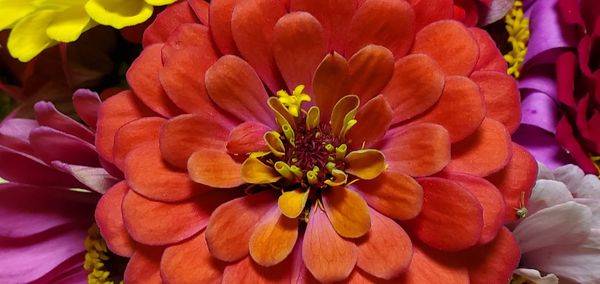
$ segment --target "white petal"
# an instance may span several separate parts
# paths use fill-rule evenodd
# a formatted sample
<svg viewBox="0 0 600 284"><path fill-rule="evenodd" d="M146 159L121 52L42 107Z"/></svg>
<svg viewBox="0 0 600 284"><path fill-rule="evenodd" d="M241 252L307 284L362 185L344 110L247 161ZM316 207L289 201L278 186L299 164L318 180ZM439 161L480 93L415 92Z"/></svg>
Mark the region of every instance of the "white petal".
<svg viewBox="0 0 600 284"><path fill-rule="evenodd" d="M529 214L533 214L538 211L542 209L550 207L573 200L573 198L570 192L565 185L561 182L556 181L552 180L537 180L527 207Z"/></svg>
<svg viewBox="0 0 600 284"><path fill-rule="evenodd" d="M522 220L512 233L518 241L522 253L551 246L573 244L581 241L585 239L591 230L591 223L592 211L586 206L573 201L569 201L552 207L543 209Z"/></svg>
<svg viewBox="0 0 600 284"><path fill-rule="evenodd" d="M546 271L556 274L562 280L570 280L576 283L600 283L600 230L593 229L584 242L577 245L572 245L558 246L536 250L523 255L522 262L525 266L535 268L539 270Z"/></svg>
<svg viewBox="0 0 600 284"><path fill-rule="evenodd" d="M593 175L585 175L581 181L580 185L575 188L569 188L575 197L581 198L585 198L600 199L600 180L597 176Z"/></svg>
<svg viewBox="0 0 600 284"><path fill-rule="evenodd" d="M555 178L554 174L553 173L550 169L540 162L538 162L538 179L547 179L554 180Z"/></svg>
<svg viewBox="0 0 600 284"><path fill-rule="evenodd" d="M519 268L513 272L513 274L520 275L524 277L524 278L528 280L527 283L540 284L556 284L560 283L557 281L559 281L557 276L553 274L546 274L548 275L542 277L539 271L535 270L536 269Z"/></svg>
<svg viewBox="0 0 600 284"><path fill-rule="evenodd" d="M584 176L583 170L577 166L572 164L570 164L558 168L554 170L555 179L562 182L570 189L574 189L579 187Z"/></svg>
<svg viewBox="0 0 600 284"><path fill-rule="evenodd" d="M592 220L591 227L594 229L600 229L600 199L578 198L577 197L574 201L580 204L586 205L591 210L592 214Z"/></svg>

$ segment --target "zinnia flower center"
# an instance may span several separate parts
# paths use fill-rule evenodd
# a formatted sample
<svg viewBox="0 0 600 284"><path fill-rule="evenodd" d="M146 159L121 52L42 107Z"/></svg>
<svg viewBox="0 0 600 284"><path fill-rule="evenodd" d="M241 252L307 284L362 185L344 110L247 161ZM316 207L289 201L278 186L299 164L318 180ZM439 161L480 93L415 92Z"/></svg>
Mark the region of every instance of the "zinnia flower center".
<svg viewBox="0 0 600 284"><path fill-rule="evenodd" d="M281 191L279 206L283 214L291 218L298 218L304 211L303 218L305 221L313 204L319 205L322 191L329 187L346 186L359 179L373 179L386 169L384 157L380 151L372 149L359 149L351 152L346 140L346 135L351 128L359 122L355 118L359 103L359 97L352 95L344 96L335 104L328 122L322 122L320 110L316 105L306 110L302 108L303 102L310 102L311 98L304 92L304 86L300 85L294 89L291 95L285 91L279 91L276 97L269 98L268 103L273 112L280 129L266 132L263 137L269 151L251 153L242 166L242 175L246 182L253 184L263 184Z"/></svg>

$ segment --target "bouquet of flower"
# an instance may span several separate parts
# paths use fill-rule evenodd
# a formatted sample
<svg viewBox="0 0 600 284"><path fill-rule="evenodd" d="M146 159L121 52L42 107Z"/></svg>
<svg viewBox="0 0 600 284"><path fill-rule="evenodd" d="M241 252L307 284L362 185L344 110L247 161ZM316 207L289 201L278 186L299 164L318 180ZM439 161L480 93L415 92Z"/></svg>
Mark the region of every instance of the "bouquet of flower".
<svg viewBox="0 0 600 284"><path fill-rule="evenodd" d="M600 283L600 2L596 0L159 0L0 1L0 283L458 283Z"/></svg>

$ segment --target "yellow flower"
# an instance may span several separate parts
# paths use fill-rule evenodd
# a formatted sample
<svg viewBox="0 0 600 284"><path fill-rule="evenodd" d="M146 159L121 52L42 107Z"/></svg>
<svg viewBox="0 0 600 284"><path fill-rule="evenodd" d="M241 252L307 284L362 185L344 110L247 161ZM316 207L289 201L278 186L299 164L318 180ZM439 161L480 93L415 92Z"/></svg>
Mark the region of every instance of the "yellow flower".
<svg viewBox="0 0 600 284"><path fill-rule="evenodd" d="M17 0L0 0L0 30L12 29L7 44L8 50L12 56L24 62L28 61L47 48L61 42L71 42L77 40L82 33L97 25L108 25L118 29L144 22L152 15L153 6L171 4L177 0Z"/></svg>

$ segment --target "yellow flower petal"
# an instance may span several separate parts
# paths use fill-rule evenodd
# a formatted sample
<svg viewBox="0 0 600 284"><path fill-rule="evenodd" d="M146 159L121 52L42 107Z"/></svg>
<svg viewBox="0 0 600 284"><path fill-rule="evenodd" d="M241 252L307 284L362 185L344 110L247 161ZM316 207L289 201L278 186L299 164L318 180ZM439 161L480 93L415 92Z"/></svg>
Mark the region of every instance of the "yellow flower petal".
<svg viewBox="0 0 600 284"><path fill-rule="evenodd" d="M21 0L17 1L13 0L0 0L0 31L8 28L17 22L21 18L26 16L35 10L32 1Z"/></svg>
<svg viewBox="0 0 600 284"><path fill-rule="evenodd" d="M53 19L55 12L53 11L42 11L37 13L26 16L15 25L11 32L7 43L7 47L11 55L23 62L27 62L37 55L45 49L57 43L46 35L46 29L47 27Z"/></svg>
<svg viewBox="0 0 600 284"><path fill-rule="evenodd" d="M347 164L345 171L362 179L369 180L376 178L380 174L384 171L386 167L383 153L377 150L371 149L362 150L354 151L350 153L346 156L345 161Z"/></svg>
<svg viewBox="0 0 600 284"><path fill-rule="evenodd" d="M265 184L272 183L278 181L281 177L278 172L273 169L273 167L267 165L262 162L258 159L253 157L249 157L243 162L241 171L243 180L249 183L256 184Z"/></svg>
<svg viewBox="0 0 600 284"><path fill-rule="evenodd" d="M296 190L283 192L283 194L279 197L278 202L278 206L282 214L290 218L296 218L302 213L307 201L309 193L309 190L303 190L298 189Z"/></svg>
<svg viewBox="0 0 600 284"><path fill-rule="evenodd" d="M46 32L49 37L55 40L63 42L71 42L77 40L82 33L96 25L87 14L83 6L75 5L59 13L57 13L54 19L48 27Z"/></svg>
<svg viewBox="0 0 600 284"><path fill-rule="evenodd" d="M145 2L151 5L156 6L161 6L171 4L177 1L178 0L145 0Z"/></svg>
<svg viewBox="0 0 600 284"><path fill-rule="evenodd" d="M104 25L108 25L118 29L128 26L139 24L151 17L153 10L153 6L148 4L142 0L129 0L125 1L119 0L90 0L85 4L85 9L91 18L97 22Z"/></svg>

